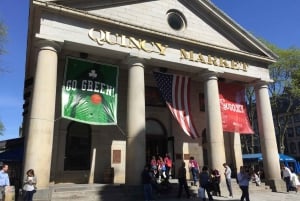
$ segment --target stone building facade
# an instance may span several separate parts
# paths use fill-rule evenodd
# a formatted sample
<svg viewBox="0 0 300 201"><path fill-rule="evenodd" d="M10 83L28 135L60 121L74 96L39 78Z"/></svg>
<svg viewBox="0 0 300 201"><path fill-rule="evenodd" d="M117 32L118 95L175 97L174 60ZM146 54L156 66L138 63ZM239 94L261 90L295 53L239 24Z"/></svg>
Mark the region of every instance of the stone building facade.
<svg viewBox="0 0 300 201"><path fill-rule="evenodd" d="M101 1L91 0L32 0L30 7L25 86L24 93L26 108L24 112L23 131L25 138L25 154L24 171L30 168L34 168L39 179L38 188L47 190L52 183L86 183L91 182L104 183L109 181L108 174L113 167L113 177L111 182L135 185L140 183L139 174L147 160L153 155L170 153L176 170L182 160L188 161L189 156L194 156L201 165L207 165L212 168L223 169L222 165L225 161L234 168L239 167L242 163L240 140L239 133L224 133L222 129L218 85L221 81L255 87L261 144L267 176L274 188L280 179L280 172L274 128L266 83L271 82L267 66L276 61L276 56L260 42L210 2L205 0L105 0ZM62 94L65 68L69 58L91 62L108 64L118 67L118 91L117 124L101 126L79 123L62 117ZM165 105L159 98L155 81L153 77L152 71L158 71L189 76L192 80L191 87L191 106L197 130L202 134L200 138L192 139L184 133ZM204 98L204 109L200 107L200 97Z"/></svg>

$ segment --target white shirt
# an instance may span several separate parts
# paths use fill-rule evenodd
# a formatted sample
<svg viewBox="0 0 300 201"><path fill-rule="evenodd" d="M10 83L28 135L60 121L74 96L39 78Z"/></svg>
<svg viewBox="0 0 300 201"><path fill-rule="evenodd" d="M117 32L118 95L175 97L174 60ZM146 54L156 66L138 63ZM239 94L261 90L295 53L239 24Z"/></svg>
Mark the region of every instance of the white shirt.
<svg viewBox="0 0 300 201"><path fill-rule="evenodd" d="M289 168L288 167L284 167L283 172L283 178L287 177L291 177L291 173L292 174Z"/></svg>
<svg viewBox="0 0 300 201"><path fill-rule="evenodd" d="M298 177L295 173L292 173L291 176L291 180L293 187L297 187L300 186L300 183Z"/></svg>
<svg viewBox="0 0 300 201"><path fill-rule="evenodd" d="M225 172L225 176L227 179L231 179L231 170L229 166L226 166Z"/></svg>
<svg viewBox="0 0 300 201"><path fill-rule="evenodd" d="M36 179L35 177L27 177L24 182L23 190L28 191L33 191L35 189Z"/></svg>

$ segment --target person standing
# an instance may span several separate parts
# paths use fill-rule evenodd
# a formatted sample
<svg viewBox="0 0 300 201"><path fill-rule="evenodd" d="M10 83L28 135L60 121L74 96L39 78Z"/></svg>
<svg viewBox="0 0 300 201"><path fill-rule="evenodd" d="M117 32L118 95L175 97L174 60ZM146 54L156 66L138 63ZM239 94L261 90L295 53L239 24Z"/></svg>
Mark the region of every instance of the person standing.
<svg viewBox="0 0 300 201"><path fill-rule="evenodd" d="M191 156L189 162L189 168L192 174L193 180L193 184L191 185L197 186L198 177L199 173L199 166L197 162L194 158L195 157Z"/></svg>
<svg viewBox="0 0 300 201"><path fill-rule="evenodd" d="M292 174L290 169L286 166L283 164L281 164L282 174L282 176L286 184L287 193L288 191L289 193L291 186L291 174Z"/></svg>
<svg viewBox="0 0 300 201"><path fill-rule="evenodd" d="M220 184L221 180L221 176L218 170L216 169L215 168L212 172L212 180L214 195L222 196L221 195Z"/></svg>
<svg viewBox="0 0 300 201"><path fill-rule="evenodd" d="M233 197L231 182L231 173L232 175L231 168L225 163L223 163L223 167L225 168L225 172L224 173L226 182L227 188L229 192L229 196L232 197Z"/></svg>
<svg viewBox="0 0 300 201"><path fill-rule="evenodd" d="M166 175L167 179L169 179L171 174L172 165L172 161L170 155L167 153L165 156L164 161L166 168Z"/></svg>
<svg viewBox="0 0 300 201"><path fill-rule="evenodd" d="M160 184L162 177L164 181L165 181L167 177L166 176L166 167L163 159L160 155L157 162L157 166L159 177L159 182Z"/></svg>
<svg viewBox="0 0 300 201"><path fill-rule="evenodd" d="M291 183L292 189L293 187L295 191L296 191L297 193L300 188L300 182L298 178L298 175L296 173L292 172L291 175Z"/></svg>
<svg viewBox="0 0 300 201"><path fill-rule="evenodd" d="M157 175L157 164L156 157L154 156L152 156L152 158L150 162L151 168L151 170L153 171L155 178Z"/></svg>
<svg viewBox="0 0 300 201"><path fill-rule="evenodd" d="M10 186L10 182L9 177L7 172L8 170L8 166L7 164L3 164L0 172L0 200L3 201L5 200L5 191L8 190L9 186Z"/></svg>
<svg viewBox="0 0 300 201"><path fill-rule="evenodd" d="M142 173L142 179L144 191L144 195L145 201L149 201L153 200L152 189L152 177L150 172L149 167L150 166L146 165L145 164L144 169Z"/></svg>
<svg viewBox="0 0 300 201"><path fill-rule="evenodd" d="M180 168L178 170L178 181L179 185L178 192L178 196L176 197L180 198L181 197L182 189L183 187L185 190L187 198L190 198L190 195L187 183L186 177L186 173L185 162L182 162Z"/></svg>
<svg viewBox="0 0 300 201"><path fill-rule="evenodd" d="M245 198L247 200L245 201L250 201L249 196L249 181L251 180L251 176L249 172L250 171L246 171L246 167L245 166L241 166L240 169L240 171L238 175L237 174L237 179L239 186L242 191L242 195L240 199L240 201L244 201Z"/></svg>
<svg viewBox="0 0 300 201"><path fill-rule="evenodd" d="M208 196L209 200L210 201L214 200L213 199L212 194L211 196L212 184L210 176L208 169L208 167L207 166L203 166L201 173L199 175L200 187L203 188L206 192ZM205 201L205 198L202 200Z"/></svg>
<svg viewBox="0 0 300 201"><path fill-rule="evenodd" d="M33 169L29 169L26 173L26 176L24 180L23 191L23 200L26 201L31 201L33 200L33 196L36 191L36 186L37 180L35 176L34 171Z"/></svg>

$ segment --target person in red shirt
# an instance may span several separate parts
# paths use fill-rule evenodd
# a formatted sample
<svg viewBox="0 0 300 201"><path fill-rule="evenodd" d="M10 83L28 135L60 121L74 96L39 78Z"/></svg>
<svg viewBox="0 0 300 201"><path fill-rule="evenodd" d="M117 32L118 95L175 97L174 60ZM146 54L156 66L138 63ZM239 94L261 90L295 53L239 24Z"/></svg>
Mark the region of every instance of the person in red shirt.
<svg viewBox="0 0 300 201"><path fill-rule="evenodd" d="M191 185L197 186L198 177L199 173L199 166L197 162L194 158L195 157L191 156L189 162L189 168L192 174L193 180L193 184Z"/></svg>
<svg viewBox="0 0 300 201"><path fill-rule="evenodd" d="M166 178L166 167L163 159L160 155L159 158L157 162L157 166L159 175L159 182L161 182L161 181L162 176L165 180Z"/></svg>
<svg viewBox="0 0 300 201"><path fill-rule="evenodd" d="M157 164L156 157L154 156L152 156L152 158L150 162L151 168L154 174L155 177L157 174Z"/></svg>
<svg viewBox="0 0 300 201"><path fill-rule="evenodd" d="M166 168L166 176L168 180L171 174L172 165L172 161L168 153L165 155L164 161Z"/></svg>

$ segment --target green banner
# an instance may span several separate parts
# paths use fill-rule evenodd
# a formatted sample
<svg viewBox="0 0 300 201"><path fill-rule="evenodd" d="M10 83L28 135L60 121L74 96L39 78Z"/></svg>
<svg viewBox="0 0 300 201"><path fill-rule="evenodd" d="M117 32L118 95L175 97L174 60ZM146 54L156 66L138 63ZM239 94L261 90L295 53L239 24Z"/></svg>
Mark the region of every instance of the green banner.
<svg viewBox="0 0 300 201"><path fill-rule="evenodd" d="M118 77L118 67L116 66L94 62L76 58L68 57L67 60L65 72L64 81L62 92L62 117L76 121L96 125L112 125L117 124L117 107Z"/></svg>

